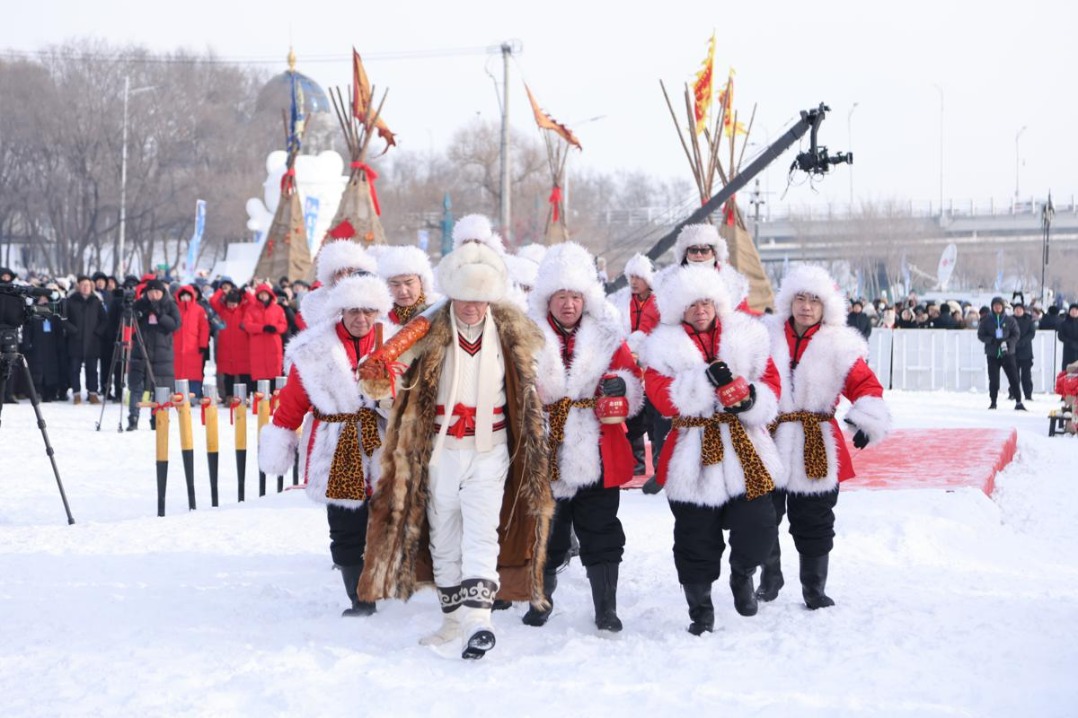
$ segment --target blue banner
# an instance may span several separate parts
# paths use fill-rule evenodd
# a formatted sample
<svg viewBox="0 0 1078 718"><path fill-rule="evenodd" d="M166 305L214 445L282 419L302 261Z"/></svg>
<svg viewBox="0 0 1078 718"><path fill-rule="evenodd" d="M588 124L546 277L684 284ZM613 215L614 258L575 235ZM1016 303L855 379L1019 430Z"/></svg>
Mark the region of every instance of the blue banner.
<svg viewBox="0 0 1078 718"><path fill-rule="evenodd" d="M186 262L186 281L190 282L194 279L199 251L204 232L205 223L206 203L204 200L197 200L196 205L196 215L194 232L189 244Z"/></svg>
<svg viewBox="0 0 1078 718"><path fill-rule="evenodd" d="M304 205L304 217L309 247L313 256L316 244L315 229L317 222L320 206L320 202L318 198L313 196L307 196Z"/></svg>

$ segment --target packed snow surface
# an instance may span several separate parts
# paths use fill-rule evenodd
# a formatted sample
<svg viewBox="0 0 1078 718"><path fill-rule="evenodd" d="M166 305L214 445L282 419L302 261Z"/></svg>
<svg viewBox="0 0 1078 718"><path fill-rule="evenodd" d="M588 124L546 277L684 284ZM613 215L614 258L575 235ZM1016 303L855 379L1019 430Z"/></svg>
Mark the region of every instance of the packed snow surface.
<svg viewBox="0 0 1078 718"><path fill-rule="evenodd" d="M441 622L432 590L407 602L381 601L373 618L340 618L346 603L340 574L332 569L324 509L294 490L258 497L253 441L243 504L237 503L232 430L222 413L221 507L211 509L202 429L196 425L197 510L189 512L177 435L173 427L166 518L156 517L154 438L143 415L141 431L118 434L119 408L109 405L101 432L95 431L99 408L56 403L40 405L76 523L69 526L29 402L2 407L0 432L0 716L452 716L673 715L681 709L736 716L1074 716L1078 710L1078 530L1072 498L1078 477L1078 438L1047 435L1046 412L1056 398L1038 394L1025 415L1007 408L988 413L982 394L889 393L899 428L1018 427L1018 457L998 478L994 497L970 490L843 490L827 590L838 606L812 613L801 601L796 555L784 523L781 533L786 588L751 619L735 614L725 572L715 585L716 631L694 638L672 562L672 518L663 495L623 492L620 515L628 537L617 602L626 629L616 636L597 635L585 571L575 559L561 576L554 615L543 629L521 625L524 604L494 615L498 646L481 661L462 661L458 649L438 652L416 642Z"/></svg>

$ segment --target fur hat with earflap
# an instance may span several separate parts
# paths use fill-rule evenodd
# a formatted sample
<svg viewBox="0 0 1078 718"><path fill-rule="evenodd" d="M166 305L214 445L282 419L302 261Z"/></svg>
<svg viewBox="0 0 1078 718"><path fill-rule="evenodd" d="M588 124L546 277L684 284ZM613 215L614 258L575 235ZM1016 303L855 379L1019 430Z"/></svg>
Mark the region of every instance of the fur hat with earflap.
<svg viewBox="0 0 1078 718"><path fill-rule="evenodd" d="M638 277L646 282L649 287L654 287L654 274L655 274L651 260L644 254L638 253L629 259L624 268L623 273L627 280L634 276Z"/></svg>
<svg viewBox="0 0 1078 718"><path fill-rule="evenodd" d="M477 214L471 214L460 218L454 226L452 233L453 246L454 252L464 244L473 241L484 244L500 255L505 255L505 250L503 240L493 229L490 219L485 216Z"/></svg>
<svg viewBox="0 0 1078 718"><path fill-rule="evenodd" d="M508 276L505 263L496 251L486 244L477 242L466 242L442 259L437 268L438 286L450 299L464 301L500 302L505 296L508 288Z"/></svg>
<svg viewBox="0 0 1078 718"><path fill-rule="evenodd" d="M686 262L688 247L710 245L714 250L715 259L722 264L729 261L729 253L726 241L720 236L716 227L710 224L702 223L700 224L689 224L682 228L675 241L675 259L678 264Z"/></svg>
<svg viewBox="0 0 1078 718"><path fill-rule="evenodd" d="M404 275L416 275L420 278L423 293L429 300L433 298L434 275L427 253L415 246L390 246L383 249L379 252L378 267L378 274L387 282L392 278Z"/></svg>
<svg viewBox="0 0 1078 718"><path fill-rule="evenodd" d="M594 258L584 247L574 242L565 242L550 247L539 265L536 280L528 299L530 316L534 319L547 316L550 297L561 290L578 292L584 296L583 313L604 318L613 308L606 300L604 290L598 276Z"/></svg>
<svg viewBox="0 0 1078 718"><path fill-rule="evenodd" d="M377 262L360 245L350 240L335 240L322 245L315 259L317 268L316 272L317 280L326 286L332 285L334 276L341 270L350 270L366 272L372 274L377 273Z"/></svg>
<svg viewBox="0 0 1078 718"><path fill-rule="evenodd" d="M330 316L338 316L348 309L367 309L376 310L379 317L386 316L392 307L392 299L384 282L376 276L350 276L343 279L335 286L328 290L327 300L324 309Z"/></svg>
<svg viewBox="0 0 1078 718"><path fill-rule="evenodd" d="M830 274L821 267L804 264L795 267L787 273L775 298L775 321L785 323L792 315L792 302L797 294L802 293L815 295L822 301L824 309L822 324L833 326L847 326L847 311L846 302Z"/></svg>
<svg viewBox="0 0 1078 718"><path fill-rule="evenodd" d="M692 304L702 300L711 300L715 307L717 317L721 318L732 312L734 308L728 291L724 283L716 280L715 272L709 265L697 266L691 264L676 269L670 273L657 293L657 302L662 324L677 325L681 323L685 312Z"/></svg>

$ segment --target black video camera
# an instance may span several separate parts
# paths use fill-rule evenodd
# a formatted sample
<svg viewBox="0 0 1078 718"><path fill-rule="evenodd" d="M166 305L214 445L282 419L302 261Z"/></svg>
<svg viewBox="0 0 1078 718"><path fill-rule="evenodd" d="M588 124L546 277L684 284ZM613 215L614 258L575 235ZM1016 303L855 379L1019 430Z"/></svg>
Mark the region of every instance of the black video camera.
<svg viewBox="0 0 1078 718"><path fill-rule="evenodd" d="M19 285L8 283L0 283L0 326L13 328L17 329L27 323L33 316L52 316L56 314L55 305L61 299L58 291L31 286ZM35 301L41 297L46 297L50 300L48 304L39 304Z"/></svg>

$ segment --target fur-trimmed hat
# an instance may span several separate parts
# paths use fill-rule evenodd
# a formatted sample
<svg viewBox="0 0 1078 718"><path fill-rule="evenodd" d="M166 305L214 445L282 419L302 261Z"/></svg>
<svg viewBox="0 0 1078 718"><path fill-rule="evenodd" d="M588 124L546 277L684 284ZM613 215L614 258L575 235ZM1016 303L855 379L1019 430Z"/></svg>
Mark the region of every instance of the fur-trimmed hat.
<svg viewBox="0 0 1078 718"><path fill-rule="evenodd" d="M380 250L378 262L378 274L387 282L394 277L405 275L417 275L420 279L423 293L427 296L428 300L432 298L434 278L428 254L416 246L387 246Z"/></svg>
<svg viewBox="0 0 1078 718"><path fill-rule="evenodd" d="M392 306L392 299L384 282L376 276L349 276L341 280L337 285L330 289L324 309L329 316L335 316L347 309L355 308L376 310L379 316L384 316L389 312Z"/></svg>
<svg viewBox="0 0 1078 718"><path fill-rule="evenodd" d="M681 323L685 312L692 304L698 301L708 299L714 303L717 317L727 316L734 308L728 290L723 281L718 281L714 269L706 265L698 266L690 265L675 268L663 282L657 293L657 302L662 324L677 325Z"/></svg>
<svg viewBox="0 0 1078 718"><path fill-rule="evenodd" d="M460 218L454 226L452 233L453 247L454 251L458 249L465 243L469 241L477 241L488 246L500 255L505 255L505 250L503 240L493 229L490 219L485 216L477 214L471 214Z"/></svg>
<svg viewBox="0 0 1078 718"><path fill-rule="evenodd" d="M536 282L529 296L529 305L530 313L533 317L542 317L547 314L550 297L559 291L564 290L578 292L584 296L584 313L594 315L598 312L605 312L606 299L603 286L599 279L594 258L583 246L571 241L558 244L549 248L538 268Z"/></svg>
<svg viewBox="0 0 1078 718"><path fill-rule="evenodd" d="M322 245L315 259L317 268L316 275L318 280L324 285L331 285L334 276L339 270L350 269L367 272L373 274L377 273L377 263L360 245L350 240L335 240Z"/></svg>
<svg viewBox="0 0 1078 718"><path fill-rule="evenodd" d="M530 290L535 284L538 274L538 263L520 256L512 255L507 254L503 257L511 280L517 285L522 287L526 287Z"/></svg>
<svg viewBox="0 0 1078 718"><path fill-rule="evenodd" d="M530 243L517 249L516 256L529 260L537 265L541 262L547 251L547 246L536 243Z"/></svg>
<svg viewBox="0 0 1078 718"><path fill-rule="evenodd" d="M702 223L686 225L678 234L675 244L675 261L679 264L685 261L688 248L692 246L708 245L713 247L716 260L725 264L729 258L729 253L726 241L720 236L716 227L710 224Z"/></svg>
<svg viewBox="0 0 1078 718"><path fill-rule="evenodd" d="M508 278L506 266L501 256L487 244L474 242L466 242L443 258L437 267L439 288L452 300L496 302L501 301L505 296L508 289Z"/></svg>
<svg viewBox="0 0 1078 718"><path fill-rule="evenodd" d="M623 273L627 280L634 276L638 277L644 280L650 287L654 287L654 269L651 260L644 254L638 253L629 259L624 268Z"/></svg>
<svg viewBox="0 0 1078 718"><path fill-rule="evenodd" d="M775 300L775 313L780 322L786 322L792 314L792 302L797 294L804 293L815 295L821 300L824 309L822 323L826 325L839 326L846 326L847 320L846 302L829 273L821 267L806 264L793 267L783 279Z"/></svg>

